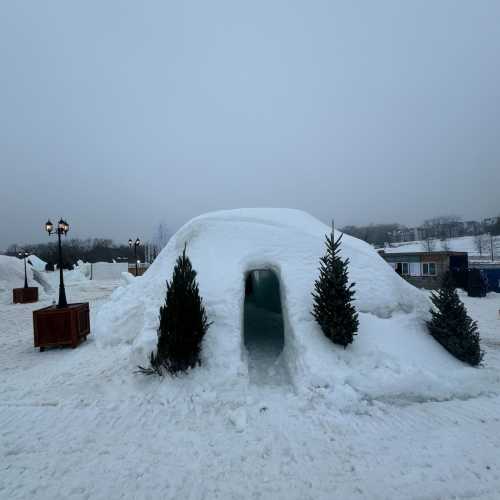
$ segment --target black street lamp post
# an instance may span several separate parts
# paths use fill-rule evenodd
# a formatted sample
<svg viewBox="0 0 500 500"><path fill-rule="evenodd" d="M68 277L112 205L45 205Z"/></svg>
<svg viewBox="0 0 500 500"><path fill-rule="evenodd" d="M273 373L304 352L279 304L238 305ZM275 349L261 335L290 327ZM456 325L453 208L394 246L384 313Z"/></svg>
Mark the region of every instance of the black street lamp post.
<svg viewBox="0 0 500 500"><path fill-rule="evenodd" d="M24 262L24 287L25 289L28 288L27 274L26 259L29 255L28 252L24 251L18 254L20 258L23 258Z"/></svg>
<svg viewBox="0 0 500 500"><path fill-rule="evenodd" d="M140 246L141 242L139 238L138 237L134 243L130 238L128 242L129 244L129 248L131 249L133 245L134 249L135 269L135 275L137 278L138 274L138 267L137 252L137 248Z"/></svg>
<svg viewBox="0 0 500 500"><path fill-rule="evenodd" d="M45 225L46 232L48 232L49 236L55 232L58 236L58 250L59 266L60 274L59 297L59 301L57 307L59 309L67 307L67 303L64 284L63 271L63 259L62 254L61 235L66 235L69 230L69 224L61 218L55 231L52 223L49 219Z"/></svg>
<svg viewBox="0 0 500 500"><path fill-rule="evenodd" d="M66 235L69 230L69 224L61 218L56 228L49 219L44 226L49 235L58 234L58 255L60 276L59 295L59 302L56 307L50 306L33 311L33 322L34 346L43 351L48 347L61 346L70 346L75 349L81 342L85 341L90 332L90 310L88 302L67 303L64 284L62 247L61 236Z"/></svg>

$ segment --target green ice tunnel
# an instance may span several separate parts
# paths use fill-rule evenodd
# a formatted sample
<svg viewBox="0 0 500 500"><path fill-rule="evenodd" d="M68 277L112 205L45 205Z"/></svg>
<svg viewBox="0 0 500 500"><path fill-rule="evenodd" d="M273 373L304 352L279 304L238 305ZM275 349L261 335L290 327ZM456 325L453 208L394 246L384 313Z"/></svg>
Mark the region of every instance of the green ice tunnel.
<svg viewBox="0 0 500 500"><path fill-rule="evenodd" d="M247 274L245 283L244 332L244 343L250 355L254 354L272 358L280 354L284 346L284 331L279 279L272 270L265 269L261 270L253 270Z"/></svg>

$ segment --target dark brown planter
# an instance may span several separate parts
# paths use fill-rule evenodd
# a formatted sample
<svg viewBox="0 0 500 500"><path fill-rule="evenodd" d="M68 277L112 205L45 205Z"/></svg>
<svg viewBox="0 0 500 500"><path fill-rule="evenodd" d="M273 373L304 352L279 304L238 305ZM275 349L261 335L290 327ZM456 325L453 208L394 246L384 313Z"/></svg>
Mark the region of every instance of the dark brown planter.
<svg viewBox="0 0 500 500"><path fill-rule="evenodd" d="M34 337L34 346L39 347L41 352L47 347L68 345L75 349L90 333L89 303L73 303L64 308L59 309L55 306L51 306L33 311Z"/></svg>
<svg viewBox="0 0 500 500"><path fill-rule="evenodd" d="M13 303L32 303L38 301L38 287L30 287L24 288L17 288L13 289Z"/></svg>
<svg viewBox="0 0 500 500"><path fill-rule="evenodd" d="M134 276L138 276L142 276L147 270L147 268L145 267L139 267L137 271L137 275L136 275L136 271L135 266L129 266L128 268L128 272Z"/></svg>

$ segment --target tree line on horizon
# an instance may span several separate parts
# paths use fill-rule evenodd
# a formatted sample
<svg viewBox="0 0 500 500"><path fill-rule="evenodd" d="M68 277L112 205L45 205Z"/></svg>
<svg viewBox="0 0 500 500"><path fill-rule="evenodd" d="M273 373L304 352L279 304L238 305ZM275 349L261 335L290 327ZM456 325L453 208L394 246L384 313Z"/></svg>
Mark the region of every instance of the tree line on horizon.
<svg viewBox="0 0 500 500"><path fill-rule="evenodd" d="M93 263L98 262L108 262L133 260L133 249L129 248L128 244L116 244L112 239L100 238L89 238L85 239L73 238L69 238L63 242L63 268L70 269L80 260ZM14 244L7 247L6 255L17 256L20 250L24 250L35 255L47 263L49 268L52 268L58 264L58 245L56 241L49 241L51 242L23 245ZM138 258L144 261L145 255L145 247L142 245L137 248Z"/></svg>
<svg viewBox="0 0 500 500"><path fill-rule="evenodd" d="M63 241L63 267L70 270L80 260L91 263L102 262L119 262L134 261L134 249L129 247L128 243L116 244L112 239L106 238L68 238ZM44 243L22 244L11 244L7 249L4 255L17 256L20 251L25 251L35 255L47 263L49 269L55 268L58 264L58 244L55 240ZM146 244L149 251L148 256L153 260L167 244L171 234L165 222L160 222L156 227L151 241L142 243L137 249L137 256L143 263L146 259Z"/></svg>
<svg viewBox="0 0 500 500"><path fill-rule="evenodd" d="M479 236L483 234L489 234L492 236L496 236L500 235L500 216L487 219L480 221L463 221L461 217L451 215L431 218L424 221L424 223L416 228L411 228L398 223L377 224L373 224L359 226L353 225L347 225L340 229L341 231L367 242L376 247L382 247L386 244L415 240L413 234L417 233L419 240L427 240L432 239L447 240L451 238L465 236Z"/></svg>

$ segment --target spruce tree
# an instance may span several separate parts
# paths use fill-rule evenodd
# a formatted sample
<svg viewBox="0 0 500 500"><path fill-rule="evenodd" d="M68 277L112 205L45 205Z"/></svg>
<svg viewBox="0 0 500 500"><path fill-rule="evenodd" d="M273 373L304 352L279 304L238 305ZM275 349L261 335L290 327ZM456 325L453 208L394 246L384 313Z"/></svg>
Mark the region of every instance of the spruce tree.
<svg viewBox="0 0 500 500"><path fill-rule="evenodd" d="M313 296L313 315L324 333L331 341L345 347L352 342L359 326L358 315L352 302L354 298L354 283L349 284L348 277L348 270L349 258L343 261L339 255L342 233L335 242L333 228L330 236L326 235L326 253L320 260L320 276L315 282Z"/></svg>
<svg viewBox="0 0 500 500"><path fill-rule="evenodd" d="M430 334L449 352L458 359L473 366L478 365L481 361L484 354L481 350L480 345L480 337L476 322L471 319L468 315L464 305L459 298L451 274L448 272L444 275L441 287L437 293L432 293L431 298L434 308L430 311L432 316L431 320L426 323Z"/></svg>
<svg viewBox="0 0 500 500"><path fill-rule="evenodd" d="M186 254L185 246L182 255L178 257L173 273L171 282L167 282L167 287L165 304L160 308L157 351L150 354L150 368L139 367L140 371L147 374L155 373L162 375L164 371L174 374L181 372L200 364L200 356L202 340L210 325L205 310L196 279L196 272Z"/></svg>

